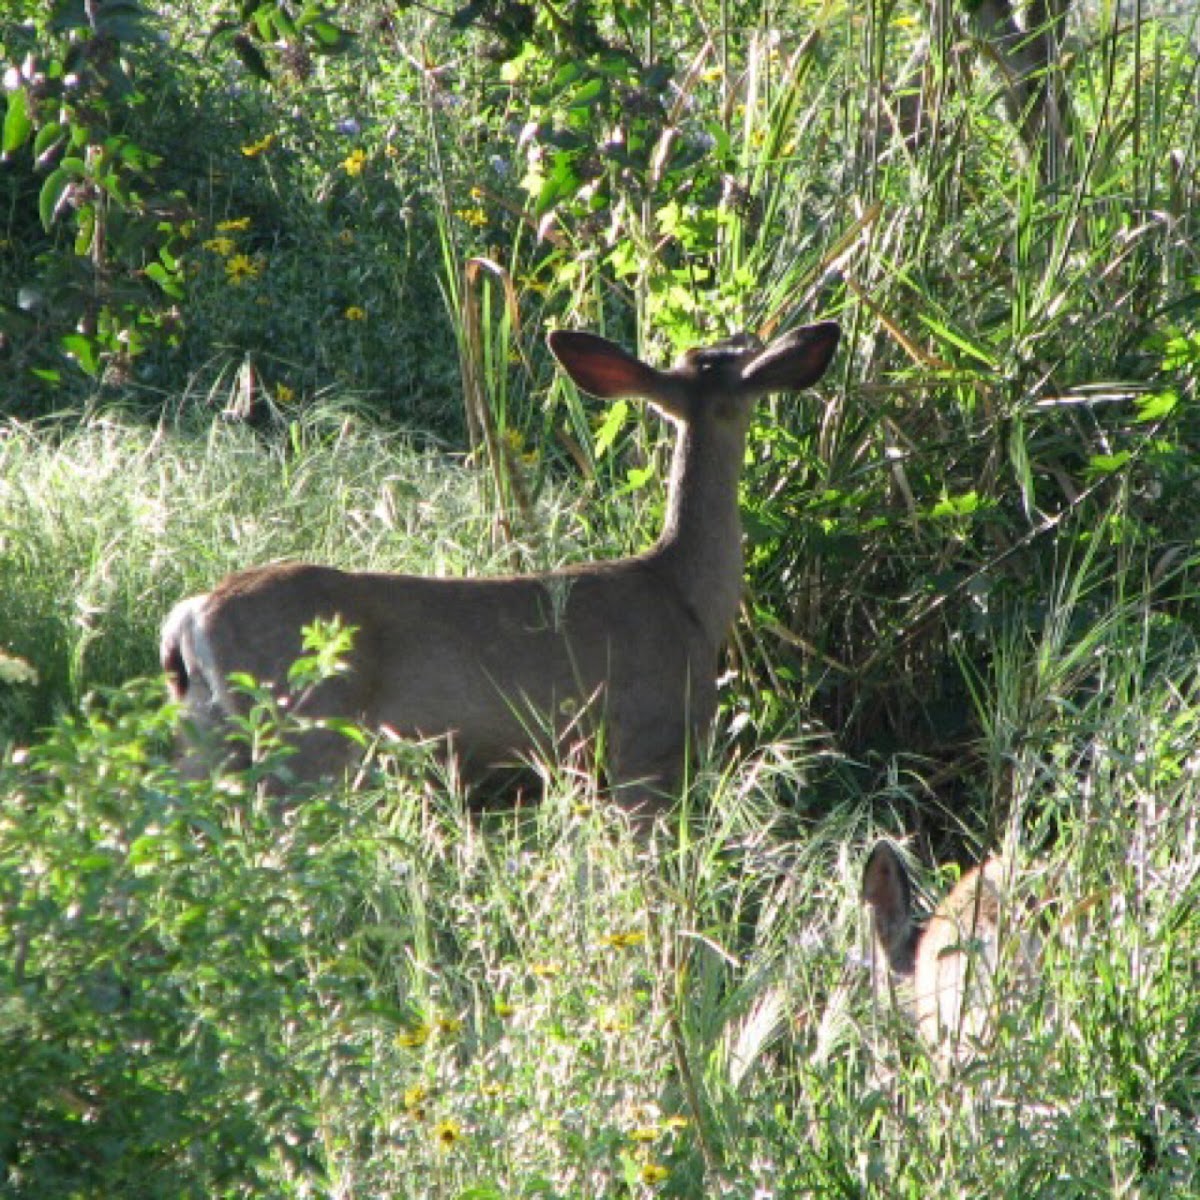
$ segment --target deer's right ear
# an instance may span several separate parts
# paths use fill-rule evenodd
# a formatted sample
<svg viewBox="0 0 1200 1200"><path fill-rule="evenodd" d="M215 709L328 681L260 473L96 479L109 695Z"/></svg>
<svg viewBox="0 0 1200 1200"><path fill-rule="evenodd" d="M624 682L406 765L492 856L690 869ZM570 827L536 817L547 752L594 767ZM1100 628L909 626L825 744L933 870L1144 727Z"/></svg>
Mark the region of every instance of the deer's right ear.
<svg viewBox="0 0 1200 1200"><path fill-rule="evenodd" d="M582 390L600 398L635 397L657 400L673 390L666 375L644 363L608 339L581 331L555 330L548 335L548 343L552 352L574 383Z"/></svg>
<svg viewBox="0 0 1200 1200"><path fill-rule="evenodd" d="M913 917L911 887L906 869L896 849L888 841L879 841L873 848L864 869L862 888L863 901L872 909L877 940L893 973L904 976L914 973L917 944L920 936L920 929Z"/></svg>

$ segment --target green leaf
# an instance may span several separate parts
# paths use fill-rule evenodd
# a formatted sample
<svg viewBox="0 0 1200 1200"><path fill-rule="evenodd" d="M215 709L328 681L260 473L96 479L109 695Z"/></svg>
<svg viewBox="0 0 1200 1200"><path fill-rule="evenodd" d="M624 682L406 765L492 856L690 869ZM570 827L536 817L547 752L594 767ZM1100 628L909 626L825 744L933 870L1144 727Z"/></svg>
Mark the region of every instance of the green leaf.
<svg viewBox="0 0 1200 1200"><path fill-rule="evenodd" d="M74 244L74 250L77 255L82 257L88 254L92 248L96 225L96 215L94 206L89 204L80 210L77 220L78 227Z"/></svg>
<svg viewBox="0 0 1200 1200"><path fill-rule="evenodd" d="M263 82L271 82L271 74L262 54L246 35L240 35L234 38L233 44L235 52L247 70Z"/></svg>
<svg viewBox="0 0 1200 1200"><path fill-rule="evenodd" d="M1162 392L1149 394L1137 400L1137 421L1142 422L1156 421L1167 417L1176 407L1179 401L1179 396L1172 388Z"/></svg>
<svg viewBox="0 0 1200 1200"><path fill-rule="evenodd" d="M629 405L627 401L622 399L615 402L610 408L596 433L594 441L594 454L597 459L603 458L609 450L628 419Z"/></svg>
<svg viewBox="0 0 1200 1200"><path fill-rule="evenodd" d="M1093 455L1088 462L1088 473L1094 476L1112 474L1122 469L1132 458L1130 451L1122 451L1112 455Z"/></svg>
<svg viewBox="0 0 1200 1200"><path fill-rule="evenodd" d="M350 38L347 32L325 20L319 20L314 22L308 27L321 44L321 48L327 52L331 52L344 49L348 46Z"/></svg>
<svg viewBox="0 0 1200 1200"><path fill-rule="evenodd" d="M158 284L165 293L173 298L180 299L183 295L183 289L180 285L176 274L170 271L162 263L150 263L145 270L146 276Z"/></svg>
<svg viewBox="0 0 1200 1200"><path fill-rule="evenodd" d="M540 216L551 210L560 200L571 198L578 193L582 181L574 170L569 154L555 155L553 167L545 179L535 204L535 215Z"/></svg>
<svg viewBox="0 0 1200 1200"><path fill-rule="evenodd" d="M40 129L36 136L33 149L35 162L35 168L41 169L47 166L50 158L66 139L67 131L63 126L55 124L47 124Z"/></svg>
<svg viewBox="0 0 1200 1200"><path fill-rule="evenodd" d="M6 110L0 147L5 157L9 156L21 147L28 139L33 127L28 112L28 100L26 91L21 87L10 94Z"/></svg>
<svg viewBox="0 0 1200 1200"><path fill-rule="evenodd" d="M551 82L551 88L558 90L564 89L580 77L582 73L582 69L579 64L573 61L569 61L561 66L556 72Z"/></svg>
<svg viewBox="0 0 1200 1200"><path fill-rule="evenodd" d="M568 101L568 108L581 108L590 106L604 91L605 83L602 79L593 78L580 87Z"/></svg>
<svg viewBox="0 0 1200 1200"><path fill-rule="evenodd" d="M970 341L962 333L952 330L943 322L927 314L919 314L920 320L944 342L948 342L966 354L993 370L997 369L996 360L984 347Z"/></svg>
<svg viewBox="0 0 1200 1200"><path fill-rule="evenodd" d="M60 167L51 173L44 182L40 192L38 206L43 227L48 233L51 227L62 196L66 189L72 182L73 172L64 167Z"/></svg>
<svg viewBox="0 0 1200 1200"><path fill-rule="evenodd" d="M286 41L296 40L297 35L296 26L293 22L289 13L281 6L276 6L270 14L270 20L274 25L281 40Z"/></svg>
<svg viewBox="0 0 1200 1200"><path fill-rule="evenodd" d="M82 334L74 333L63 337L61 343L64 352L74 359L86 374L94 378L98 373L99 365L93 340Z"/></svg>
<svg viewBox="0 0 1200 1200"><path fill-rule="evenodd" d="M953 497L945 497L935 504L930 511L930 516L936 519L948 517L967 516L977 511L980 506L980 497L974 489L959 496Z"/></svg>
<svg viewBox="0 0 1200 1200"><path fill-rule="evenodd" d="M130 845L127 857L128 864L135 866L148 862L156 861L160 856L160 850L166 839L160 835L147 835L136 838Z"/></svg>
<svg viewBox="0 0 1200 1200"><path fill-rule="evenodd" d="M655 469L652 464L643 468L630 468L626 475L626 485L619 491L623 495L642 490L655 475Z"/></svg>

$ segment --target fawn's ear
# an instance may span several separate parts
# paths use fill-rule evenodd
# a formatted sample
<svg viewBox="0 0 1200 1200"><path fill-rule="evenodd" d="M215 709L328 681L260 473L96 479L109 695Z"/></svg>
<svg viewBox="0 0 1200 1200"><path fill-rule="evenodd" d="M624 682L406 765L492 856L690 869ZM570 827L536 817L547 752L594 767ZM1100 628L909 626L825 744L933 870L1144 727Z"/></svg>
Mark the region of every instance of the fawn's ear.
<svg viewBox="0 0 1200 1200"><path fill-rule="evenodd" d="M649 366L613 342L600 336L580 331L555 330L548 335L549 348L572 380L581 390L603 399L635 396L653 400L670 400L678 386L667 374Z"/></svg>
<svg viewBox="0 0 1200 1200"><path fill-rule="evenodd" d="M889 841L879 841L873 848L864 869L862 888L863 901L872 909L876 937L891 970L898 975L907 976L914 973L917 944L921 931L914 919L912 908L912 891L907 872L897 851Z"/></svg>
<svg viewBox="0 0 1200 1200"><path fill-rule="evenodd" d="M821 322L791 331L774 340L748 363L742 373L742 385L762 393L803 390L816 382L825 374L840 340L840 326L835 322Z"/></svg>

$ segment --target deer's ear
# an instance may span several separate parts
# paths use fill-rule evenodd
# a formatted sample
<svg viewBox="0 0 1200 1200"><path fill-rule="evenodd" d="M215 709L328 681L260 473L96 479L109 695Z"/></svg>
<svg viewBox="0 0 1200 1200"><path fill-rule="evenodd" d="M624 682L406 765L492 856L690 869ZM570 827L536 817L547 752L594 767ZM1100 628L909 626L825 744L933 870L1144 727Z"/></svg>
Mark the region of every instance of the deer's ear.
<svg viewBox="0 0 1200 1200"><path fill-rule="evenodd" d="M670 396L674 391L668 376L644 363L608 339L587 332L558 330L549 334L548 343L552 352L574 383L582 390L603 399L634 396L660 401Z"/></svg>
<svg viewBox="0 0 1200 1200"><path fill-rule="evenodd" d="M876 937L892 971L900 975L910 975L914 972L916 948L920 930L913 917L911 887L907 872L897 851L889 842L880 841L873 848L864 869L862 888L863 901L872 908Z"/></svg>
<svg viewBox="0 0 1200 1200"><path fill-rule="evenodd" d="M791 331L774 340L748 363L741 374L743 384L760 392L797 391L811 386L824 375L832 359L840 338L840 326L834 322L822 322Z"/></svg>

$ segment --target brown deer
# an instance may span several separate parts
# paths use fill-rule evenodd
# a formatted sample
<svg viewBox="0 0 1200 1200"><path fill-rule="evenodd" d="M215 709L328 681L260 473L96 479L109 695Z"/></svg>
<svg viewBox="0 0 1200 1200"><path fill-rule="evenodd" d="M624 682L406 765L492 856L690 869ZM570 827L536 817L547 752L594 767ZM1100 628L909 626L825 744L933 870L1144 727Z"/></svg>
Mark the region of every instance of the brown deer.
<svg viewBox="0 0 1200 1200"><path fill-rule="evenodd" d="M275 563L230 574L207 594L184 600L169 614L162 632L161 659L173 697L182 702L200 746L215 739L248 702L227 681L236 672L283 691L289 666L301 653L303 627L336 617L356 630L346 669L303 695L296 711L310 718L339 718L405 738L444 738L466 778L556 749L603 727L607 774L619 802L651 814L681 783L688 746L702 741L715 713L718 656L741 601L743 559L737 489L754 402L765 393L805 389L824 375L840 338L836 323L821 323L785 333L765 347L747 335L689 352L670 370L655 369L604 338L583 332L555 331L549 347L576 386L600 398L644 397L678 426L663 532L651 549L636 556L530 575L501 578L440 578L346 571L303 563ZM357 760L355 743L331 729L314 728L298 736L289 766L295 779L309 781L343 772Z"/></svg>
<svg viewBox="0 0 1200 1200"><path fill-rule="evenodd" d="M1011 864L993 857L967 872L923 924L914 915L911 884L904 864L892 843L881 841L874 846L863 873L862 897L873 913L876 942L890 971L900 978L912 980L914 1013L920 1034L945 1060L961 1060L993 1035L998 1000L995 976L1003 963L1019 974L1029 974L1035 949L1022 907L1012 902Z"/></svg>

